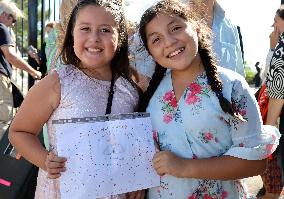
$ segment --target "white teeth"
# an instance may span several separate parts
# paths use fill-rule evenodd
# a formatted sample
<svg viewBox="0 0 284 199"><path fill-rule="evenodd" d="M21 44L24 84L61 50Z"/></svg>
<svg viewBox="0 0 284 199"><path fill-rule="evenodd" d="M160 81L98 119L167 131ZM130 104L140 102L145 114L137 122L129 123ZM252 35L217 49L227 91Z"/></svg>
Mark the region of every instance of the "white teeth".
<svg viewBox="0 0 284 199"><path fill-rule="evenodd" d="M103 49L93 48L88 48L86 49L90 52L101 52L102 50Z"/></svg>
<svg viewBox="0 0 284 199"><path fill-rule="evenodd" d="M170 58L177 55L177 54L181 53L184 49L185 48L181 48L169 54L168 57Z"/></svg>

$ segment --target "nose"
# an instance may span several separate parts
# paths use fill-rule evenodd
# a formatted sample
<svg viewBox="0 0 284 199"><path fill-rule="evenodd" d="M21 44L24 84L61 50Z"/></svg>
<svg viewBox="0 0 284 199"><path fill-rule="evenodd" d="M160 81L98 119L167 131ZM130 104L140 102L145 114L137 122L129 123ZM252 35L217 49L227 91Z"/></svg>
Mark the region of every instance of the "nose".
<svg viewBox="0 0 284 199"><path fill-rule="evenodd" d="M169 47L173 45L177 40L173 35L169 34L168 33L165 37L165 43L166 47Z"/></svg>
<svg viewBox="0 0 284 199"><path fill-rule="evenodd" d="M90 40L96 42L100 42L100 32L96 31L92 32L92 34L90 36Z"/></svg>

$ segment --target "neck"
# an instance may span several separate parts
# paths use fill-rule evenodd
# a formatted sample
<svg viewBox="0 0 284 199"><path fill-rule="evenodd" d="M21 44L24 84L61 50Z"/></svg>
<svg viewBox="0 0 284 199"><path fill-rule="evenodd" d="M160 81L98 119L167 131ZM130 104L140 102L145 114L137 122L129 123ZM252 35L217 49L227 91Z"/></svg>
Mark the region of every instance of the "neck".
<svg viewBox="0 0 284 199"><path fill-rule="evenodd" d="M194 79L204 71L204 67L200 58L199 54L198 54L191 64L184 70L172 70L172 76L173 80L183 83L187 85L191 83Z"/></svg>
<svg viewBox="0 0 284 199"><path fill-rule="evenodd" d="M103 66L105 67L97 68L92 68L88 67L88 68L81 67L81 69L85 74L91 78L94 78L99 80L110 81L112 78L112 72L110 67L109 67Z"/></svg>

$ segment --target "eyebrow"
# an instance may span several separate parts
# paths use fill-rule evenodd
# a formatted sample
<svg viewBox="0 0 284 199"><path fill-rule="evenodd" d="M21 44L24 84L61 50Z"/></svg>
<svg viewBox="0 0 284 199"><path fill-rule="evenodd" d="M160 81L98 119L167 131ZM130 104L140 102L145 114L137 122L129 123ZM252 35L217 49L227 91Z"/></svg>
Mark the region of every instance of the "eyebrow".
<svg viewBox="0 0 284 199"><path fill-rule="evenodd" d="M113 24L99 24L99 26L103 26L116 27L116 24L112 25ZM79 22L78 25L89 25L92 23L84 22Z"/></svg>
<svg viewBox="0 0 284 199"><path fill-rule="evenodd" d="M167 25L167 27L168 27L178 21L176 19L172 19ZM150 37L156 34L157 34L157 32L153 32L149 34L146 36Z"/></svg>

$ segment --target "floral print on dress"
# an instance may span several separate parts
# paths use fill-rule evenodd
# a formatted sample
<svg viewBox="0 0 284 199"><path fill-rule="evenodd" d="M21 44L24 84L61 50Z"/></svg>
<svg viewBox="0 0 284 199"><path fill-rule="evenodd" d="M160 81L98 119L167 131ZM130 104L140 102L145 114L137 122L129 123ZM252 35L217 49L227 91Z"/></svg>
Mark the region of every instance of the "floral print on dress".
<svg viewBox="0 0 284 199"><path fill-rule="evenodd" d="M160 98L160 102L164 105L162 105L162 110L164 114L163 115L163 122L167 124L174 120L177 122L183 123L182 122L181 117L181 113L178 108L178 103L177 101L173 90L171 90L167 92L166 91L165 95Z"/></svg>
<svg viewBox="0 0 284 199"><path fill-rule="evenodd" d="M185 103L185 104L193 106L192 107L193 114L198 114L200 109L204 108L203 106L202 108L201 98L205 96L209 98L210 96L209 94L210 90L210 86L208 85L204 82L200 82L196 81L196 82L191 83L186 89L184 97Z"/></svg>
<svg viewBox="0 0 284 199"><path fill-rule="evenodd" d="M210 180L199 180L198 184L198 188L194 190L192 194L189 197L188 195L188 199L226 199L228 196L228 192L224 190L220 181Z"/></svg>
<svg viewBox="0 0 284 199"><path fill-rule="evenodd" d="M211 131L206 131L204 132L199 132L200 136L199 134L199 139L204 143L214 142L218 143L219 140L218 139Z"/></svg>
<svg viewBox="0 0 284 199"><path fill-rule="evenodd" d="M234 183L235 187L239 194L239 199L246 199L248 198L248 194L246 193L242 184L241 181L237 180L235 180Z"/></svg>
<svg viewBox="0 0 284 199"><path fill-rule="evenodd" d="M232 107L234 111L235 112L241 116L243 117L243 118L246 122L248 121L247 114L247 96L241 95L240 94L238 99L232 99ZM233 125L233 127L236 131L239 127L239 124L245 122L235 117L230 120L232 125Z"/></svg>
<svg viewBox="0 0 284 199"><path fill-rule="evenodd" d="M279 133L276 128L270 129L261 125L259 110L257 109L254 97L249 91L249 86L243 78L235 73L222 68L218 68L220 78L223 83L223 95L232 102L234 107L248 122L232 121L232 117L221 109L218 99L208 84L208 79L205 72L199 75L193 83L189 84L178 102L175 97L171 75L171 71L167 71L161 83L154 94L146 111L150 113L153 127L158 132L161 151L169 151L181 157L196 160L206 158L220 157L224 155L250 160L258 160L263 159L273 152L279 140ZM242 180L204 180L196 178L180 178L170 175L166 175L161 178L161 187L150 188L147 194L147 199L240 199L247 198L246 191L243 186ZM175 122L179 120L176 113L182 117L182 122ZM265 133L266 128L271 134Z"/></svg>

